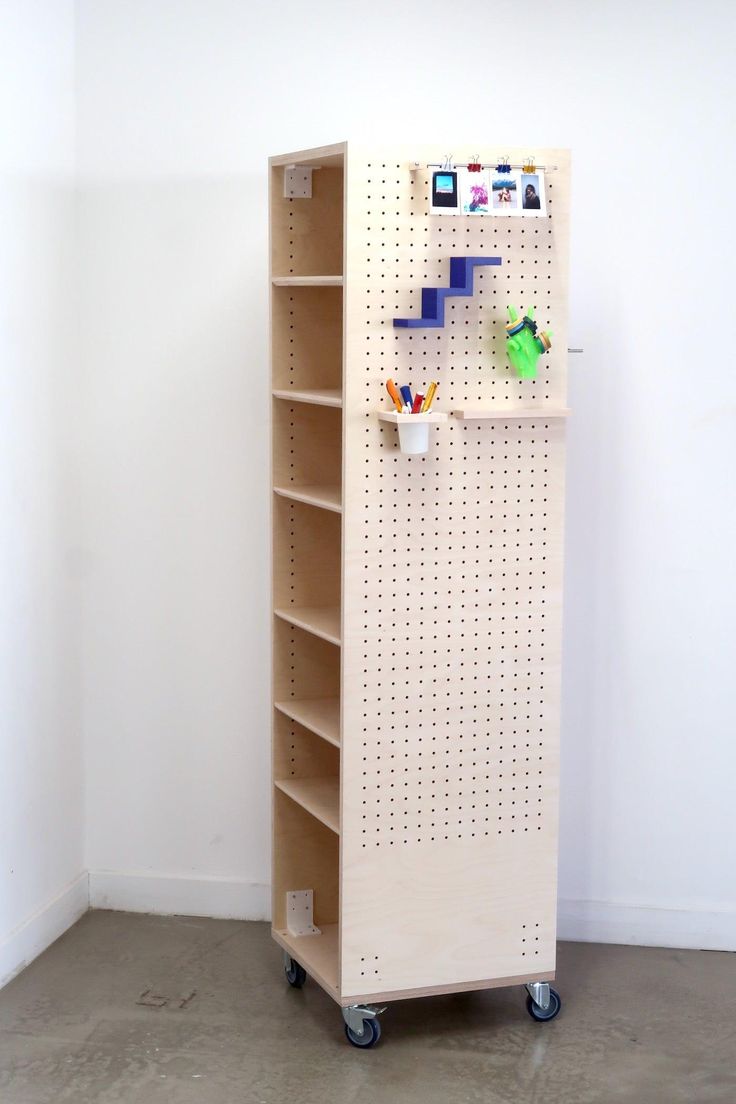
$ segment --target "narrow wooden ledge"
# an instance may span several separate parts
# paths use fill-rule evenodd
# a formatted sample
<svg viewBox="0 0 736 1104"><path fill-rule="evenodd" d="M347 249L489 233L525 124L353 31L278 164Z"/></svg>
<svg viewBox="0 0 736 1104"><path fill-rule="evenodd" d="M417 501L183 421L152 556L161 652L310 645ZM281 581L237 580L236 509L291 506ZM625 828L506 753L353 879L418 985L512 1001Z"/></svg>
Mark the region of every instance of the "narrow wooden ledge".
<svg viewBox="0 0 736 1104"><path fill-rule="evenodd" d="M520 419L529 420L549 420L559 418L567 418L571 412L569 408L563 407L546 407L494 408L470 407L454 409L453 414L456 418L467 421L494 420L512 421Z"/></svg>

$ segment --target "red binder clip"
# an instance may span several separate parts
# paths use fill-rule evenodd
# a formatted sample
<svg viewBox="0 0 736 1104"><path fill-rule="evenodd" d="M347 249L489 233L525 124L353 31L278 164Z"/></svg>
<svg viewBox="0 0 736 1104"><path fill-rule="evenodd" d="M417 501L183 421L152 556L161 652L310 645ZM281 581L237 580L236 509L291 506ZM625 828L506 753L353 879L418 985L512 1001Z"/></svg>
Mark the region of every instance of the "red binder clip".
<svg viewBox="0 0 736 1104"><path fill-rule="evenodd" d="M480 173L482 168L480 161L479 155L475 153L469 160L467 167L468 172L473 173Z"/></svg>

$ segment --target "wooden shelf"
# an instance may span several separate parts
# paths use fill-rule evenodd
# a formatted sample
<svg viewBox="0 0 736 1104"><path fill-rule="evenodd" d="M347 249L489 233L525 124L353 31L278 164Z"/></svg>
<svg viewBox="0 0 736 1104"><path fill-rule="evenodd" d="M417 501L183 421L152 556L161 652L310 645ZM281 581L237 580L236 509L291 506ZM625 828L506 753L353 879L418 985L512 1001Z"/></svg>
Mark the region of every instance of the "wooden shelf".
<svg viewBox="0 0 736 1104"><path fill-rule="evenodd" d="M272 929L273 938L307 971L308 975L324 988L331 995L335 998L338 988L338 924L333 924L320 925L321 935L294 936L284 929Z"/></svg>
<svg viewBox="0 0 736 1104"><path fill-rule="evenodd" d="M321 275L319 276L295 276L273 277L272 282L273 286L298 287L343 286L343 277L340 275Z"/></svg>
<svg viewBox="0 0 736 1104"><path fill-rule="evenodd" d="M341 642L341 616L339 607L280 607L274 609L275 615L288 623L296 626L339 646Z"/></svg>
<svg viewBox="0 0 736 1104"><path fill-rule="evenodd" d="M308 778L281 780L275 780L275 786L332 831L339 835L339 777L328 778Z"/></svg>
<svg viewBox="0 0 736 1104"><path fill-rule="evenodd" d="M340 698L330 698L299 699L274 702L275 708L285 715L336 747L340 747Z"/></svg>
<svg viewBox="0 0 736 1104"><path fill-rule="evenodd" d="M520 419L526 419L545 420L568 417L571 412L569 408L561 407L533 408L529 407L521 408L491 408L470 407L466 408L460 408L453 411L454 416L463 420L499 420L510 421Z"/></svg>
<svg viewBox="0 0 736 1104"><path fill-rule="evenodd" d="M283 389L273 390L272 394L276 398L289 401L342 408L342 394L339 389L315 388L313 389Z"/></svg>
<svg viewBox="0 0 736 1104"><path fill-rule="evenodd" d="M340 487L309 485L294 486L274 485L274 492L284 497L307 503L325 509L340 513L342 512Z"/></svg>

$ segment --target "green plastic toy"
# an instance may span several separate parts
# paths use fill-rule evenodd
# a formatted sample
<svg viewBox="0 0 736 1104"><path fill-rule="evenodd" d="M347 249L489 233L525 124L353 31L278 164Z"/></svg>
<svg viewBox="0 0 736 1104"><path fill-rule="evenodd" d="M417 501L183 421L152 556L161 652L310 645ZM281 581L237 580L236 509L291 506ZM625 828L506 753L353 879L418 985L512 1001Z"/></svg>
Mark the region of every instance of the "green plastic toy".
<svg viewBox="0 0 736 1104"><path fill-rule="evenodd" d="M519 320L518 313L515 308L508 306L509 321L506 325L507 335L507 352L511 363L521 379L536 379L536 369L539 356L547 352L551 347L551 331L539 332L535 321L533 308L529 309L523 319Z"/></svg>

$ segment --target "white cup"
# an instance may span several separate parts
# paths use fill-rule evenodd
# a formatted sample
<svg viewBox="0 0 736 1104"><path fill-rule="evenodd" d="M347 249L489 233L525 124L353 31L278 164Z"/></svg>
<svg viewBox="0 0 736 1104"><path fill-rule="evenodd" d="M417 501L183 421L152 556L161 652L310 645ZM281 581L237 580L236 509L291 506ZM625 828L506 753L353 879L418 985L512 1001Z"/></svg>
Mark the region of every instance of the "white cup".
<svg viewBox="0 0 736 1104"><path fill-rule="evenodd" d="M422 454L428 452L429 442L430 423L420 420L421 416L416 414L417 421L406 421L398 423L400 449L402 453L413 455Z"/></svg>

